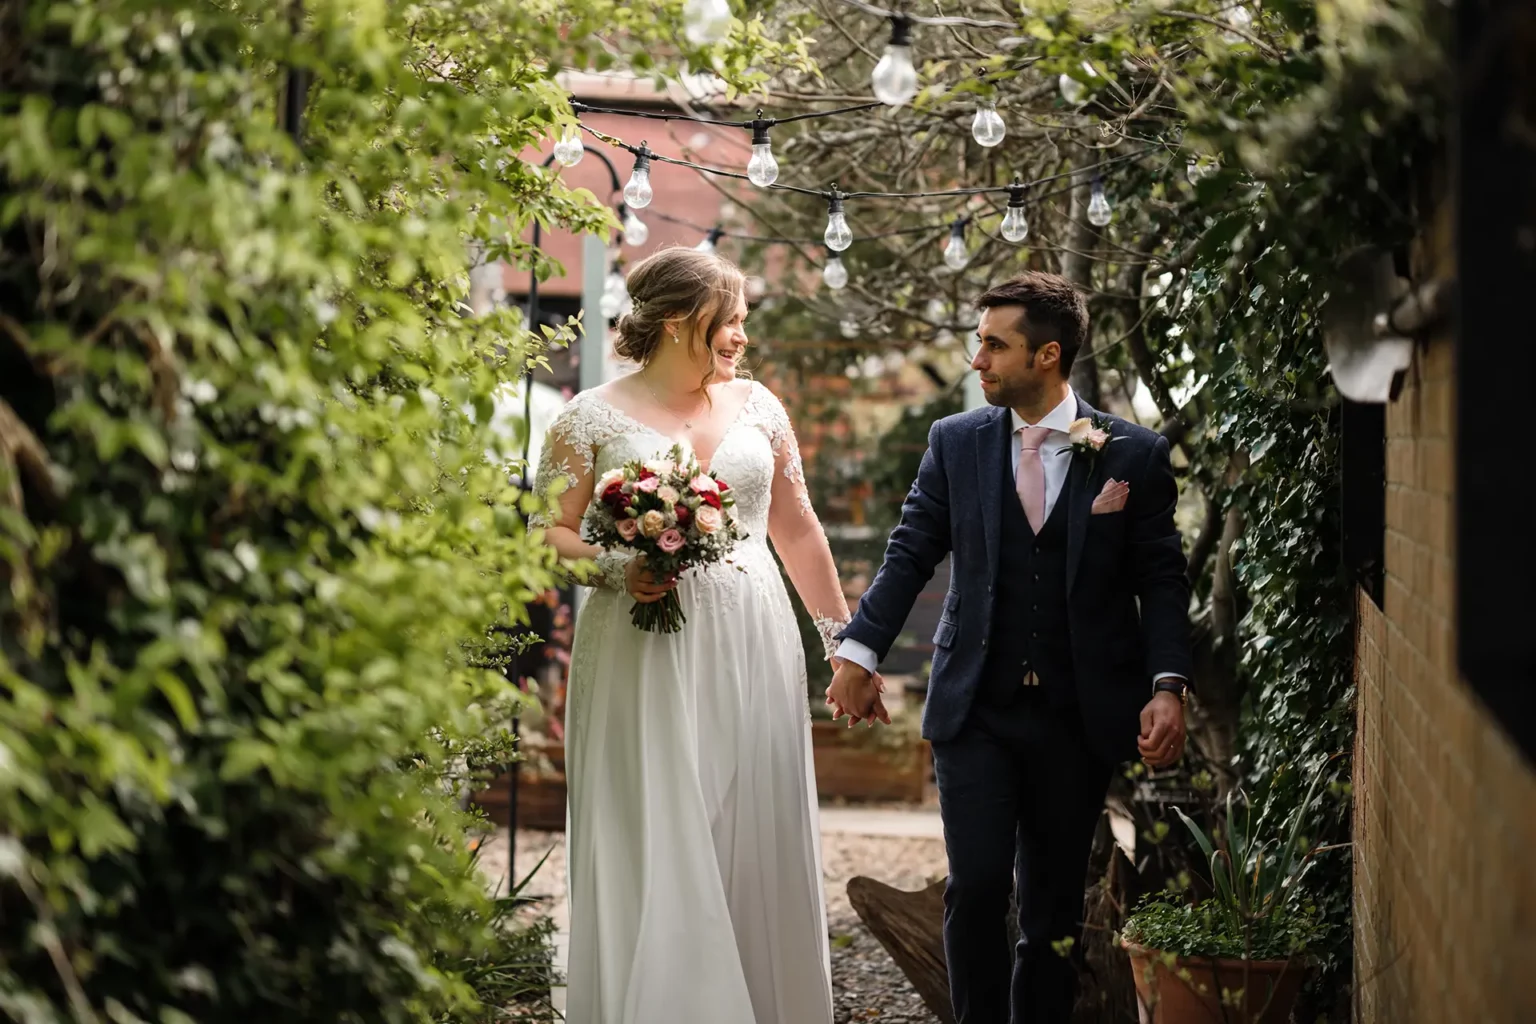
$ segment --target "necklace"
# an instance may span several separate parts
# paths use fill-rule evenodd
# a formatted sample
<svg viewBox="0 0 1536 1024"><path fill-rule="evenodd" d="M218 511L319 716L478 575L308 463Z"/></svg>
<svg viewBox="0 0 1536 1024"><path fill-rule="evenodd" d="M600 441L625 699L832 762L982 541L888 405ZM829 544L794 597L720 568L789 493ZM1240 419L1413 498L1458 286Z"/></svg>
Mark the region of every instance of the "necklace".
<svg viewBox="0 0 1536 1024"><path fill-rule="evenodd" d="M694 426L691 418L686 418L680 414L671 406L662 400L650 382L642 372L641 376L653 398L659 406L673 415L682 423L685 429L692 430Z"/></svg>

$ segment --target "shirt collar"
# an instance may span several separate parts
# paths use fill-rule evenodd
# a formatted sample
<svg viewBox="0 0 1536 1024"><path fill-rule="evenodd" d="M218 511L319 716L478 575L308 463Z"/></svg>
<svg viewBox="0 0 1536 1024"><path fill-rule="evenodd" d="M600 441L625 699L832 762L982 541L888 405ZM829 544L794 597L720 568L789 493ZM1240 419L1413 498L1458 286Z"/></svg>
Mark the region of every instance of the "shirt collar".
<svg viewBox="0 0 1536 1024"><path fill-rule="evenodd" d="M1044 427L1060 433L1069 433L1070 424L1076 419L1077 399L1075 392L1069 387L1065 398L1036 424L1026 423L1015 410L1009 409L1014 433L1026 427L1035 426Z"/></svg>

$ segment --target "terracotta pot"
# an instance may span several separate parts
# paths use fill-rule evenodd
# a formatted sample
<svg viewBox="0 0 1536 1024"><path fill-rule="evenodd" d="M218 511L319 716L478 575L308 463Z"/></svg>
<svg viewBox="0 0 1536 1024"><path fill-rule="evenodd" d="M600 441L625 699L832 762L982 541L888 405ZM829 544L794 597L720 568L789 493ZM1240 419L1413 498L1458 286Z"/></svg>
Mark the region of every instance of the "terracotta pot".
<svg viewBox="0 0 1536 1024"><path fill-rule="evenodd" d="M845 723L817 720L812 723L813 758L818 791L821 796L858 801L923 802L930 772L931 753L927 741L915 740L910 747L893 747L872 742L849 729Z"/></svg>
<svg viewBox="0 0 1536 1024"><path fill-rule="evenodd" d="M1304 978L1304 966L1297 960L1245 961L1240 959L1175 957L1171 970L1162 952L1127 943L1138 1000L1140 1024L1287 1024ZM1242 1000L1231 999L1224 1007L1221 997L1223 989L1231 993L1243 990Z"/></svg>

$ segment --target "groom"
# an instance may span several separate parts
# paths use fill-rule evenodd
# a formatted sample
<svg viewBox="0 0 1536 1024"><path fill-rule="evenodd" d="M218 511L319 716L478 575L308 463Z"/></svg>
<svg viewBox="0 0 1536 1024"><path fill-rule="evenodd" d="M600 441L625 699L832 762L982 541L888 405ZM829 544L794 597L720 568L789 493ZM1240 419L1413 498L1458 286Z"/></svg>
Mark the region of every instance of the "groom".
<svg viewBox="0 0 1536 1024"><path fill-rule="evenodd" d="M938 420L879 572L841 639L828 701L839 715L888 721L874 675L939 561L952 555L951 581L938 630L922 733L932 744L949 864L943 928L952 999L959 1024L1066 1024L1072 1011L1077 971L1066 950L1080 948L1086 871L1095 829L1114 767L1137 752L1154 768L1177 762L1185 745L1184 705L1191 672L1186 565L1173 517L1177 493L1166 440L1153 431L1098 413L1076 396L1067 380L1088 328L1087 304L1069 282L1052 274L1028 273L984 293L974 367L990 407ZM1020 935L1016 959L1008 950L1005 915L1016 877Z"/></svg>

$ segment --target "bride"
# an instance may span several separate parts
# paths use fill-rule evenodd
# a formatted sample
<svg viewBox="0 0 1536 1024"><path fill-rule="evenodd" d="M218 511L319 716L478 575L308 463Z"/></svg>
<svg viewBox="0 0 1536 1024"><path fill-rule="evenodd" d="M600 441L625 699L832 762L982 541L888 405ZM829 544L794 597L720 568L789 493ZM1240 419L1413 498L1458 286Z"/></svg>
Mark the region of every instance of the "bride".
<svg viewBox="0 0 1536 1024"><path fill-rule="evenodd" d="M742 273L716 255L683 248L663 250L635 266L627 281L635 308L618 323L617 353L642 369L575 397L550 429L537 479L541 494L565 477L545 537L563 559L595 559L603 574L577 620L566 719L569 796L568 868L571 920L567 1019L576 1024L828 1024L833 1015L803 647L769 539L828 646L849 617L827 541L808 499L798 446L783 405L764 386L737 376L748 343ZM678 443L733 488L744 538L728 563L688 571L677 580L654 579L640 562L586 543L579 528L598 476L631 460L661 456ZM687 620L679 634L641 632L630 623L631 603L656 601L675 587Z"/></svg>

